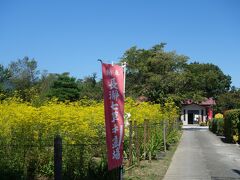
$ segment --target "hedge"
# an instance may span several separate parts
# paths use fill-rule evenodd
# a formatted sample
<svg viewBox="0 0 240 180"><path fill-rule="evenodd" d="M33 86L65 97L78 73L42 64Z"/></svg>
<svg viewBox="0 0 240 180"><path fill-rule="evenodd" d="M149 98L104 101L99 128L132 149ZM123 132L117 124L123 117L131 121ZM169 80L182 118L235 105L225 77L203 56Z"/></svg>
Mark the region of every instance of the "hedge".
<svg viewBox="0 0 240 180"><path fill-rule="evenodd" d="M223 118L213 118L209 123L209 129L214 133L218 135L224 135L224 122Z"/></svg>
<svg viewBox="0 0 240 180"><path fill-rule="evenodd" d="M240 124L240 109L236 109L232 110L229 110L225 112L224 117L224 134L226 138L227 142L239 142Z"/></svg>

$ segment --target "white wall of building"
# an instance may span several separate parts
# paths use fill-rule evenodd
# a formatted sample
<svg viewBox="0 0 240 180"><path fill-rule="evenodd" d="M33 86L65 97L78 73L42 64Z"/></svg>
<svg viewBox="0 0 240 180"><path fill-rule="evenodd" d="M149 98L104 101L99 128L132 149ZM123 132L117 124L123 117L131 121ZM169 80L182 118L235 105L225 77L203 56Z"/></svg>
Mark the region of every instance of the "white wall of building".
<svg viewBox="0 0 240 180"><path fill-rule="evenodd" d="M203 111L203 116L202 118L203 122L206 122L207 117L206 112L206 108L203 106L202 106L195 104L190 104L192 105L183 106L181 112L181 120L183 123L183 125L187 125L188 123L188 111L191 110L197 110L199 111L199 115L198 117L201 118L202 114L202 109ZM184 111L185 109L185 113L184 115ZM185 115L185 119L184 121L184 117ZM197 116L195 116L196 119Z"/></svg>

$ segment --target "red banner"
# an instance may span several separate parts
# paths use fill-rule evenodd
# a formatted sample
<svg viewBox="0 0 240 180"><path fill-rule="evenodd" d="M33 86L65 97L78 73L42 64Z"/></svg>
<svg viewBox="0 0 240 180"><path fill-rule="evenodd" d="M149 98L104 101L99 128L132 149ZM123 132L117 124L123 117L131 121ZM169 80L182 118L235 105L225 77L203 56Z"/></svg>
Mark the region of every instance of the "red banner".
<svg viewBox="0 0 240 180"><path fill-rule="evenodd" d="M208 118L209 120L213 118L213 111L212 107L210 107L206 110L208 110Z"/></svg>
<svg viewBox="0 0 240 180"><path fill-rule="evenodd" d="M122 165L123 158L123 154L124 122L124 97L123 90L124 82L123 69L121 66L108 64L102 64L103 85L104 93L104 102L105 116L106 138L107 145L108 161L108 168L109 170L113 169Z"/></svg>

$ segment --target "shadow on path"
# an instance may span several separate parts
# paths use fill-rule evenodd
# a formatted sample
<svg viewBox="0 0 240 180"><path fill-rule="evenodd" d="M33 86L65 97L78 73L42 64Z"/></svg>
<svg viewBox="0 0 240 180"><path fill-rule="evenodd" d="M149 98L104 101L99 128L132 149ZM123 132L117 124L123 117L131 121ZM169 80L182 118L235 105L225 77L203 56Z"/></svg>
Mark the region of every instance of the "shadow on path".
<svg viewBox="0 0 240 180"><path fill-rule="evenodd" d="M234 169L232 169L232 171L238 174L239 176L240 174L240 170Z"/></svg>

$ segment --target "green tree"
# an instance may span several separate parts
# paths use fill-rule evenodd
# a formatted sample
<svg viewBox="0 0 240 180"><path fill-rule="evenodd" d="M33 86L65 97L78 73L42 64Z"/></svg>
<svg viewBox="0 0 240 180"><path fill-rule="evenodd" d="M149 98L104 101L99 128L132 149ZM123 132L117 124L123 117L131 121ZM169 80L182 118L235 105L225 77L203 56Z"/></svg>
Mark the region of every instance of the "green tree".
<svg viewBox="0 0 240 180"><path fill-rule="evenodd" d="M142 95L148 97L149 101L160 102L164 102L170 96L178 100L181 94L181 89L184 87L185 67L187 64L188 57L183 55L177 55L176 52L164 52L165 43L161 43L152 47L152 48L148 50L142 49L137 49L137 47L133 47L126 51L121 61L126 61L128 65L127 70L126 92L128 96L138 97Z"/></svg>
<svg viewBox="0 0 240 180"><path fill-rule="evenodd" d="M22 91L31 87L37 83L39 72L37 69L37 61L36 61L33 59L30 60L28 57L24 57L23 59L18 59L17 61L11 62L9 66L10 78L9 78L11 83L15 90L17 90Z"/></svg>
<svg viewBox="0 0 240 180"><path fill-rule="evenodd" d="M10 88L9 85L9 79L10 75L9 70L2 65L0 63L0 92L4 92L8 89Z"/></svg>
<svg viewBox="0 0 240 180"><path fill-rule="evenodd" d="M39 80L36 86L35 85L36 91L36 96L32 99L31 100L34 106L40 106L49 99L50 88L51 89L54 83L58 78L58 74L49 73L45 70L42 74L40 79Z"/></svg>
<svg viewBox="0 0 240 180"><path fill-rule="evenodd" d="M228 91L231 84L231 77L224 74L218 66L211 64L192 63L188 64L187 62L189 58L186 56L177 54L173 51L169 52L163 51L166 44L163 43L156 45L149 49L138 49L137 47L133 47L127 50L120 61L126 61L128 65L127 68L127 73L126 90L127 96L138 97L142 95L147 97L150 101L164 103L169 96L176 102L180 104L182 100L190 98L196 101L200 101L206 97L212 97L217 98L219 95Z"/></svg>
<svg viewBox="0 0 240 180"><path fill-rule="evenodd" d="M240 109L240 89L238 89L234 87L232 87L232 89L228 92L221 94L218 98L216 102L216 107L214 108L217 114L219 112L223 113L227 110L236 109Z"/></svg>
<svg viewBox="0 0 240 180"><path fill-rule="evenodd" d="M99 101L103 99L103 92L102 85L102 81L97 81L97 77L96 73L94 73L90 76L88 76L83 79L78 80L79 87L80 91L80 99L84 98L93 99Z"/></svg>
<svg viewBox="0 0 240 180"><path fill-rule="evenodd" d="M187 66L186 70L187 74L186 78L186 82L184 90L186 92L195 93L193 92L198 92L204 97L214 97L216 100L219 95L228 92L229 89L231 85L231 77L227 75L225 75L219 67L213 64L209 64L209 63L205 64L197 63L199 62L195 62L188 65Z"/></svg>
<svg viewBox="0 0 240 180"><path fill-rule="evenodd" d="M1 100L9 96L10 92L9 94L9 89L11 89L11 85L9 81L10 74L8 69L4 67L4 66L0 64L0 100Z"/></svg>
<svg viewBox="0 0 240 180"><path fill-rule="evenodd" d="M53 82L53 84L49 90L48 94L47 96L51 98L54 97L58 98L59 101L63 101L68 100L73 101L78 100L79 96L79 90L78 85L75 78L69 76L69 73L65 73L58 75L57 80Z"/></svg>

